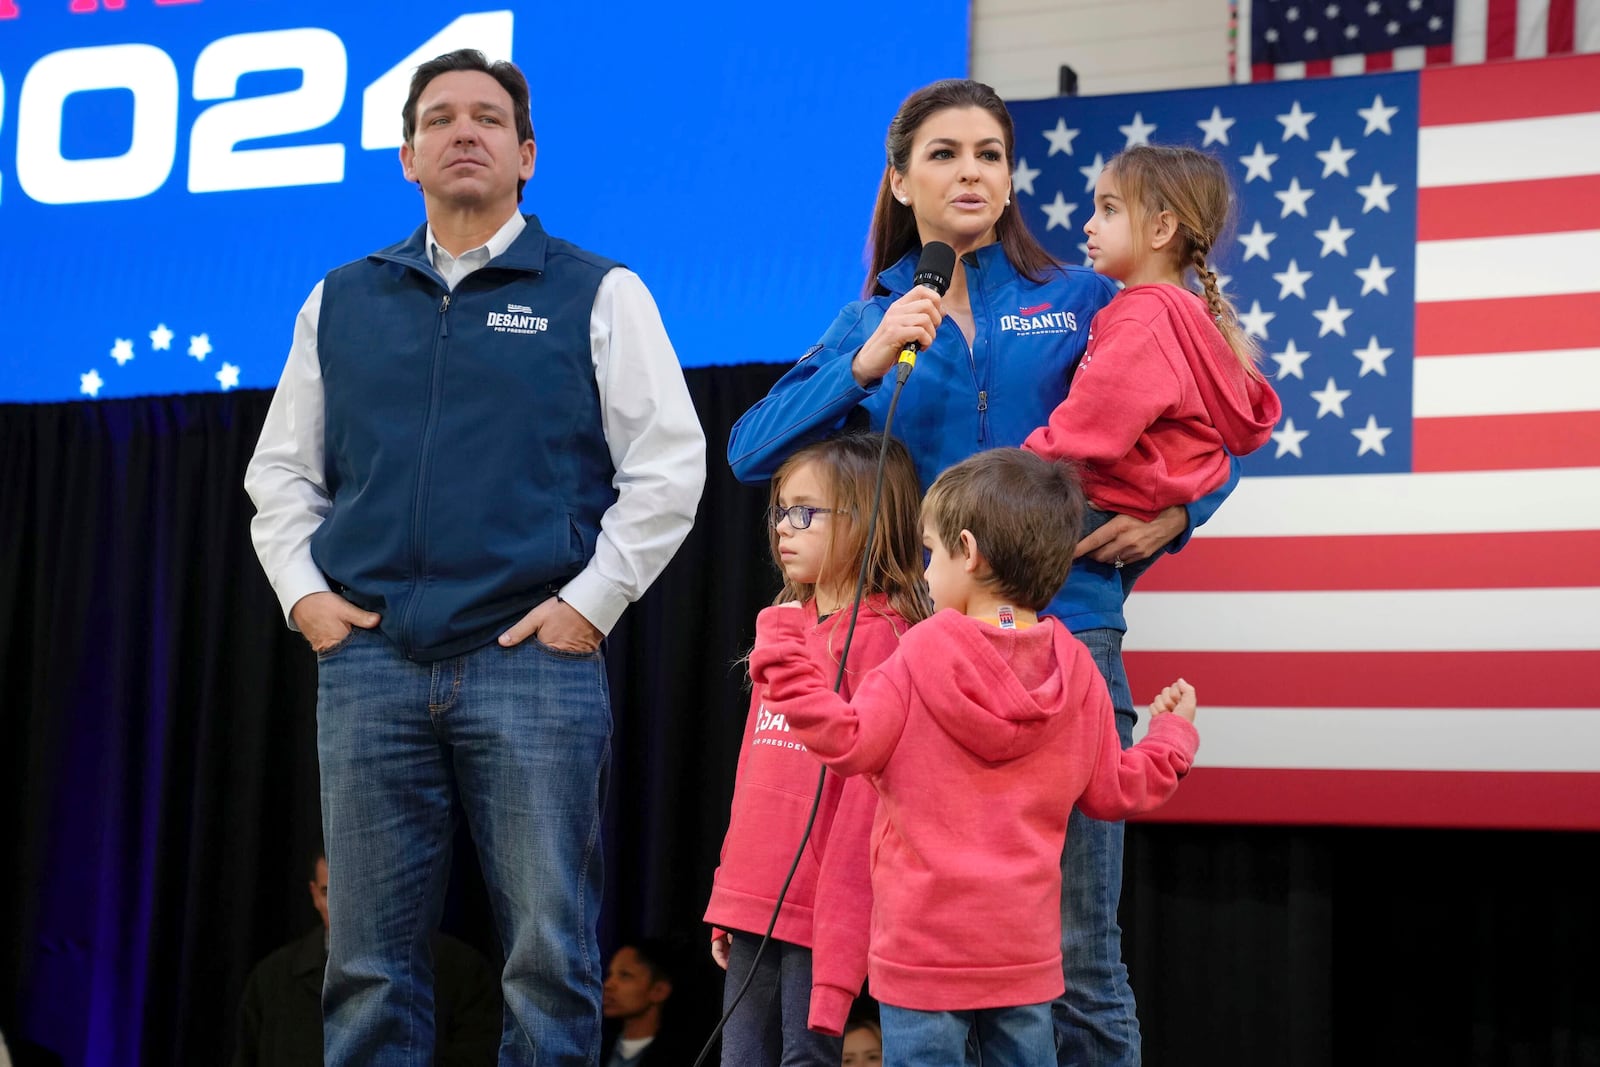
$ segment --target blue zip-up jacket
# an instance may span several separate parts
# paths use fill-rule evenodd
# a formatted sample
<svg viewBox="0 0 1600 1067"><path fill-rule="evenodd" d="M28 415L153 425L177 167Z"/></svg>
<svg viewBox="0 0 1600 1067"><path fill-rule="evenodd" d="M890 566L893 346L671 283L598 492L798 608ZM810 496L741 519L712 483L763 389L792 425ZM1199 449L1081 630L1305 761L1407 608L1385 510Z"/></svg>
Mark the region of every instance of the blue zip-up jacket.
<svg viewBox="0 0 1600 1067"><path fill-rule="evenodd" d="M317 339L326 411L325 456L331 510L310 541L313 559L348 600L382 615L381 629L409 658L429 662L485 645L582 569L593 553L603 513L617 500L592 358L589 324L599 283L616 264L546 234L532 216L510 248L449 290L429 261L425 225L404 242L333 270L324 281Z"/></svg>
<svg viewBox="0 0 1600 1067"><path fill-rule="evenodd" d="M1084 267L1063 266L1038 284L1016 273L998 242L962 257L976 333L971 347L952 318L941 322L933 345L921 353L901 395L891 432L908 446L925 489L942 470L983 449L1021 445L1031 431L1043 425L1064 396L1073 370L1086 347L1090 321L1116 293L1114 283ZM767 480L791 452L840 428L853 409L864 408L873 430L881 430L893 390L893 375L864 389L857 384L849 366L889 306L910 289L920 249L915 249L877 277L889 295L849 303L817 344L733 426L727 454L735 476L750 484ZM1046 610L1077 633L1100 628L1125 630L1122 578L1112 567L1084 558L1075 562L1067 582ZM1174 552L1186 542L1193 527L1206 521L1237 484L1240 466L1235 458L1226 484L1189 508L1191 526L1170 547Z"/></svg>

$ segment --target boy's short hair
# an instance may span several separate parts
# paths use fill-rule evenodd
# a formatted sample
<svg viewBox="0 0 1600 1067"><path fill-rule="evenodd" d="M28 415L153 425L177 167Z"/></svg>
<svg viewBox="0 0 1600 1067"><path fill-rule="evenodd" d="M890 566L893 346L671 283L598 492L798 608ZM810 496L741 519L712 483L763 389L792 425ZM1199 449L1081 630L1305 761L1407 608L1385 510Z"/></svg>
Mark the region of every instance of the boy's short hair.
<svg viewBox="0 0 1600 1067"><path fill-rule="evenodd" d="M991 572L987 579L999 593L1021 607L1037 611L1047 606L1066 581L1087 504L1075 470L1069 463L1051 461L1018 448L998 448L977 453L940 474L925 496L922 512L925 523L931 526L947 551L958 550L961 530L970 530Z"/></svg>

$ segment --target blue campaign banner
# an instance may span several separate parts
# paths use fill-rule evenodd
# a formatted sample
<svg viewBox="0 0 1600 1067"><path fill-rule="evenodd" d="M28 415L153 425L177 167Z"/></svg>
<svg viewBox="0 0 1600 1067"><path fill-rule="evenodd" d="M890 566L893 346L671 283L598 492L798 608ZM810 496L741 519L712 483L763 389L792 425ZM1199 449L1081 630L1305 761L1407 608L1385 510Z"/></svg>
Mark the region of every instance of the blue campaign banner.
<svg viewBox="0 0 1600 1067"><path fill-rule="evenodd" d="M607 3L472 3L276 0L0 0L0 290L8 298L0 334L0 401L52 401L275 386L297 309L327 269L403 238L422 221L422 200L398 166L401 109L411 71L419 61L463 45L516 61L529 78L539 158L522 204L551 232L630 265L650 285L685 366L796 358L863 283L862 253L889 120L903 96L924 83L967 71L967 0L930 0L915 7L823 0L801 5Z"/></svg>

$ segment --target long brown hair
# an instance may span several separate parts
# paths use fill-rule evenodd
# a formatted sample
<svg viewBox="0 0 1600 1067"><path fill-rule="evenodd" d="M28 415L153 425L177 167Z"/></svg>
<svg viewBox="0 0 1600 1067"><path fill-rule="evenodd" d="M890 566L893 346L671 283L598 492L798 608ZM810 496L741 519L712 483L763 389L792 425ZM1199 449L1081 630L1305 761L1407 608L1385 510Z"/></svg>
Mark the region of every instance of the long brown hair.
<svg viewBox="0 0 1600 1067"><path fill-rule="evenodd" d="M1163 145L1135 145L1117 154L1104 167L1114 178L1133 218L1129 221L1141 226L1164 211L1171 211L1177 223L1174 250L1180 275L1192 271L1200 283L1202 294L1222 335L1248 373L1259 380L1265 380L1257 365L1261 354L1259 345L1239 320L1236 307L1221 291L1216 274L1209 264L1209 256L1228 231L1234 218L1235 202L1225 166L1212 155L1193 148Z"/></svg>
<svg viewBox="0 0 1600 1067"><path fill-rule="evenodd" d="M928 85L908 95L891 122L885 139L886 163L874 211L868 246L869 269L863 288L863 299L888 292L877 281L878 275L921 244L913 210L893 196L890 176L895 172L905 175L909 166L915 135L931 115L948 109L979 108L991 115L1002 129L1007 172L1014 170L1014 129L1010 114L999 96L989 85L966 79L946 79ZM1043 282L1048 272L1059 264L1028 231L1019 203L1007 203L996 223L996 236L1014 270L1035 283Z"/></svg>
<svg viewBox="0 0 1600 1067"><path fill-rule="evenodd" d="M830 490L832 507L848 514L831 515L825 559L837 574L857 575L864 553L868 558L867 577L862 599L880 592L909 626L929 616L931 607L922 573L922 542L920 522L921 487L910 454L900 440L890 437L885 462L883 494L873 544L866 545L879 452L883 445L882 434L850 432L832 436L797 449L777 470L771 482L770 502L776 506L786 479L803 465L814 464L820 481ZM810 600L816 593L815 584L786 581L773 603ZM770 528L769 546L774 562L781 566L776 528ZM840 611L837 618L847 618L848 612Z"/></svg>

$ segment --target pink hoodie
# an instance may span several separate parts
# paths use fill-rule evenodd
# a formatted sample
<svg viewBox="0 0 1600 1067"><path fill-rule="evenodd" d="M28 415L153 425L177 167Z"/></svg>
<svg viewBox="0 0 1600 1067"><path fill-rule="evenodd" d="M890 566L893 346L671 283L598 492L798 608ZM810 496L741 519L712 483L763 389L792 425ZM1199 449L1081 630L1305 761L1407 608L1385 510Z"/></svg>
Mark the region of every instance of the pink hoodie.
<svg viewBox="0 0 1600 1067"><path fill-rule="evenodd" d="M892 1005L921 1010L957 1010L1036 1004L1061 994L1060 861L1071 807L1108 821L1152 809L1167 799L1191 764L1199 740L1192 724L1174 715L1156 716L1145 741L1123 753L1106 687L1086 648L1053 618L1022 631L1006 630L947 610L912 628L890 660L861 680L850 703L835 695L804 651L805 616L791 609L770 608L760 613L751 676L767 689L768 703L822 761L843 775L864 775L880 796L871 845L873 913L868 972L875 997Z"/></svg>
<svg viewBox="0 0 1600 1067"><path fill-rule="evenodd" d="M813 990L809 1022L812 1028L839 1035L866 976L871 899L867 850L878 798L866 781L827 774L817 817L775 928L774 938L813 949ZM783 719L768 706L763 685L754 685L738 765L728 826L705 917L715 927L760 935L767 929L779 889L799 846L822 766ZM863 676L895 652L907 625L881 594L865 601L852 643L842 691L848 697ZM831 689L849 620L849 608L818 624L814 600L797 609L781 609L800 620L799 647Z"/></svg>
<svg viewBox="0 0 1600 1067"><path fill-rule="evenodd" d="M1227 453L1243 457L1266 443L1281 414L1281 401L1269 384L1246 373L1198 296L1172 284L1150 284L1127 287L1093 318L1087 351L1071 382L1066 399L1052 412L1048 425L1032 432L1022 446L1046 458L1078 461L1086 495L1097 508L1149 520L1168 506L1191 504L1224 483L1230 466Z"/></svg>

